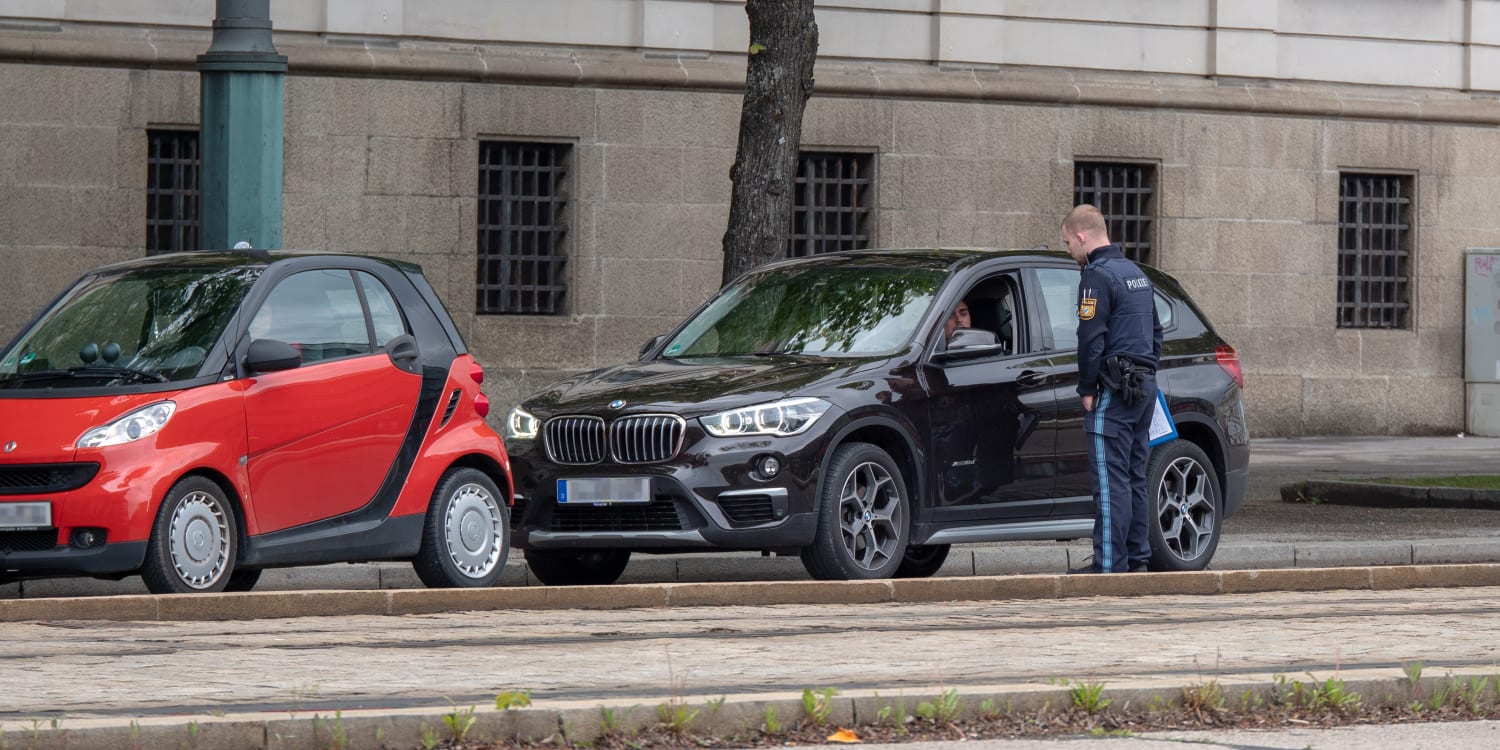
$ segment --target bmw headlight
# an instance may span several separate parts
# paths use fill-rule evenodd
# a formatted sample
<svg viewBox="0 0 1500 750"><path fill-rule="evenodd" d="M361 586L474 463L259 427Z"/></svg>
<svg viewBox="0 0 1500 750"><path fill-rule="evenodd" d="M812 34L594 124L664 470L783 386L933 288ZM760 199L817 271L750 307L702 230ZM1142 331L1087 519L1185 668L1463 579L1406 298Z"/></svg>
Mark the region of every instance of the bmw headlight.
<svg viewBox="0 0 1500 750"><path fill-rule="evenodd" d="M90 429L77 440L78 448L93 448L111 446L131 442L157 433L167 422L175 411L175 402L164 401L131 412L107 424Z"/></svg>
<svg viewBox="0 0 1500 750"><path fill-rule="evenodd" d="M717 437L728 437L758 435L791 436L805 431L831 407L829 403L817 398L799 398L742 408L702 417L700 421L708 433Z"/></svg>
<svg viewBox="0 0 1500 750"><path fill-rule="evenodd" d="M517 406L510 411L507 419L506 439L512 439L531 440L536 438L541 423L539 419Z"/></svg>

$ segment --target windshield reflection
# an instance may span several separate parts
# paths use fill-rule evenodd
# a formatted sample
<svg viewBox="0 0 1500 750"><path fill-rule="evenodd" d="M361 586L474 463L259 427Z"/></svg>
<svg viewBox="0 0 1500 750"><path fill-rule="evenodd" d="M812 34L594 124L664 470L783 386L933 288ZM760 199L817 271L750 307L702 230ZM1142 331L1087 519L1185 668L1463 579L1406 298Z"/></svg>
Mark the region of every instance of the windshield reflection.
<svg viewBox="0 0 1500 750"><path fill-rule="evenodd" d="M941 271L863 267L801 267L767 270L724 291L704 309L662 350L665 358L701 358L752 355L795 354L828 356L889 354L906 345L944 277Z"/></svg>
<svg viewBox="0 0 1500 750"><path fill-rule="evenodd" d="M85 277L0 355L0 387L96 387L102 385L185 380L196 376L208 353L221 335L261 268L238 266L218 269L186 268L151 268Z"/></svg>

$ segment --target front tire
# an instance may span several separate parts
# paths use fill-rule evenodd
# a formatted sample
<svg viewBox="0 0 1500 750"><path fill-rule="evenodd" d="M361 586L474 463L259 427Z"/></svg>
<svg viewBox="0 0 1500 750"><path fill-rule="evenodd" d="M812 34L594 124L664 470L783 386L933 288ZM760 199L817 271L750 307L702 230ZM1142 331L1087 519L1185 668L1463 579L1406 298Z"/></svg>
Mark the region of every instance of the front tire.
<svg viewBox="0 0 1500 750"><path fill-rule="evenodd" d="M1198 571L1208 567L1219 542L1223 523L1222 503L1215 468L1201 449L1189 441L1177 439L1158 447L1151 455L1147 470L1151 515L1149 530L1152 553L1149 568L1154 571Z"/></svg>
<svg viewBox="0 0 1500 750"><path fill-rule="evenodd" d="M501 577L509 553L510 535L508 506L494 482L484 473L472 468L458 467L444 473L437 485L427 512L420 550L411 563L420 580L429 588L476 588L493 586Z"/></svg>
<svg viewBox="0 0 1500 750"><path fill-rule="evenodd" d="M189 476L180 480L169 490L157 513L141 570L141 576L149 591L156 594L222 592L230 581L238 553L238 527L234 508L222 487L205 476Z"/></svg>
<svg viewBox="0 0 1500 750"><path fill-rule="evenodd" d="M849 443L838 448L829 464L820 495L817 529L813 544L801 550L801 559L809 574L817 580L862 580L893 577L902 562L908 543L910 522L907 492L899 467L887 453L875 445L864 443Z"/></svg>
<svg viewBox="0 0 1500 750"><path fill-rule="evenodd" d="M630 559L631 551L622 549L528 549L523 553L529 568L538 581L546 585L607 585L615 583L623 573Z"/></svg>

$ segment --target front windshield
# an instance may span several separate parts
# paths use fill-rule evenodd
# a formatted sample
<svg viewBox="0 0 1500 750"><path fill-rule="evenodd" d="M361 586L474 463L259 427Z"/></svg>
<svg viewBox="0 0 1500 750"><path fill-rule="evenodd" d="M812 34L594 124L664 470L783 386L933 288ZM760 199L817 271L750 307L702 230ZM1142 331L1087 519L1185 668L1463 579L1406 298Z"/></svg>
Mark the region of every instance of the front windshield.
<svg viewBox="0 0 1500 750"><path fill-rule="evenodd" d="M0 355L0 388L32 387L94 387L113 384L170 382L194 377L235 312L261 268L236 266L225 268L141 268L118 273L91 275L80 281Z"/></svg>
<svg viewBox="0 0 1500 750"><path fill-rule="evenodd" d="M802 265L773 269L750 277L726 290L696 316L666 345L662 356L675 358L718 357L753 354L868 355L891 353L907 343L945 276L941 271L869 267Z"/></svg>

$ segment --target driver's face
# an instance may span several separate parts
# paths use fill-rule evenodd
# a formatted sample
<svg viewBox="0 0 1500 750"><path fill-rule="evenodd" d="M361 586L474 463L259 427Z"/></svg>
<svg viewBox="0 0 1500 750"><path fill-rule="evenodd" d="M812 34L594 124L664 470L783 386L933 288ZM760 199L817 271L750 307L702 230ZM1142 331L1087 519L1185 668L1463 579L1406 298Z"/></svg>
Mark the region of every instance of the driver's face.
<svg viewBox="0 0 1500 750"><path fill-rule="evenodd" d="M955 329L961 327L966 328L971 327L971 321L969 308L966 302L961 301L956 307L945 322L945 336L951 336Z"/></svg>

